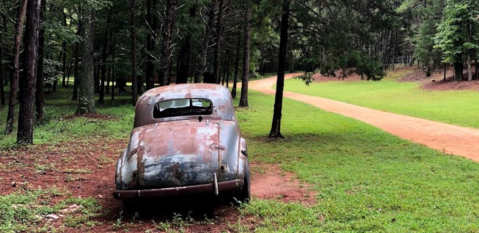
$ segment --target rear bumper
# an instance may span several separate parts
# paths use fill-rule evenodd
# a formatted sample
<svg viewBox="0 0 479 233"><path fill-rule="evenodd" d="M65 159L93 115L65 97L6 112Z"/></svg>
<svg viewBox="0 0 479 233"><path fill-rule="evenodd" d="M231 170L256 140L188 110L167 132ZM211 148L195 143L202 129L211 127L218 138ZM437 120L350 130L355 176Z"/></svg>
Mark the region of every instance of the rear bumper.
<svg viewBox="0 0 479 233"><path fill-rule="evenodd" d="M198 194L205 193L215 193L215 183L210 183L208 184L197 185L189 186L177 187L157 189L133 190L117 190L113 192L113 196L117 199L122 199L149 198L156 198L173 196L180 195ZM243 187L245 181L237 179L239 180L226 181L224 182L218 182L218 190L219 192L239 189Z"/></svg>

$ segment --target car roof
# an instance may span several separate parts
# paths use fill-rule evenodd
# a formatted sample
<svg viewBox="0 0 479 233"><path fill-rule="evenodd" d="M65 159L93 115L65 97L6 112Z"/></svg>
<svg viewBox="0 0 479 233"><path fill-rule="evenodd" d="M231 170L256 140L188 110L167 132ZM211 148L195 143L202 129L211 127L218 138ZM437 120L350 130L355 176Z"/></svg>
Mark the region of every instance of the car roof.
<svg viewBox="0 0 479 233"><path fill-rule="evenodd" d="M193 98L208 99L213 103L213 114L205 117L218 120L236 120L231 95L229 91L225 86L214 84L179 84L177 85L172 85L155 88L146 92L138 99L135 111L135 123L134 127L139 127L145 125L172 120L180 120L185 117L158 118L153 118L153 110L156 104L162 101L169 100ZM191 116L196 118L199 116Z"/></svg>

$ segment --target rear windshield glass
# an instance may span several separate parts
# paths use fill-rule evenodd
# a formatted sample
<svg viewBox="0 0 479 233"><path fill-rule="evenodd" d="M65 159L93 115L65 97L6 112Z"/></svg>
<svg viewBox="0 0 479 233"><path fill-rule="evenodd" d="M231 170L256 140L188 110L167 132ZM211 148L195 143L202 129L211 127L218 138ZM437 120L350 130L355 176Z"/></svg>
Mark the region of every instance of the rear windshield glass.
<svg viewBox="0 0 479 233"><path fill-rule="evenodd" d="M153 115L154 118L160 118L181 116L200 115L211 115L213 106L211 100L205 99L198 99L193 98L189 99L182 99L170 100L162 101L156 104L154 108Z"/></svg>

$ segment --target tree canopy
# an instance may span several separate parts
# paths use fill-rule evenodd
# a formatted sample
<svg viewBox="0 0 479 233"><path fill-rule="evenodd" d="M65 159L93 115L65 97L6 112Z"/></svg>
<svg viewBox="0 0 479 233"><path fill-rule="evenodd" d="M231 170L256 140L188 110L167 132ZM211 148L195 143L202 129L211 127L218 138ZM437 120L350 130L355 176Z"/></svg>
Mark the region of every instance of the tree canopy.
<svg viewBox="0 0 479 233"><path fill-rule="evenodd" d="M55 91L58 85L72 89L72 99L78 101L78 114L95 113L95 104L106 103L106 95L110 94L113 102L117 93L131 93L133 106L140 94L156 86L177 83L203 82L229 85L230 79L243 81L240 106L248 106L247 80L268 73L277 73L279 65L287 71L304 71L310 73L320 73L332 77L345 78L352 73L356 73L366 80L381 80L389 68L397 63L409 63L420 62L427 72L446 64L454 64L456 79L461 81L464 66L468 71L468 80L473 79L471 68L479 53L479 3L474 0L352 0L327 1L319 0L289 1L287 44L284 62L279 59L284 1L270 0L197 0L193 1L177 0L114 1L106 0L45 0L41 3L37 89L36 97L37 121L42 119L43 88ZM27 0L0 1L0 105L7 105L6 94L8 94L9 113L6 133L12 132L17 101L18 80L25 75L22 71L29 64L24 58L27 44L23 43L24 20L27 9ZM236 97L236 81L231 94Z"/></svg>

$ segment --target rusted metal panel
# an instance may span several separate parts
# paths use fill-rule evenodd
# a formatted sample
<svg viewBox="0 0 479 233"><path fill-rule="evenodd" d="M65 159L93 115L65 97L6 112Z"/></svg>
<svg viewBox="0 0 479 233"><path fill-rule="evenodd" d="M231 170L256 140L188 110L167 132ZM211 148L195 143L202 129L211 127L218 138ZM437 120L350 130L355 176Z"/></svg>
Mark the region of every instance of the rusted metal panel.
<svg viewBox="0 0 479 233"><path fill-rule="evenodd" d="M146 198L153 198L173 196L180 195L188 195L204 193L209 193L213 194L215 190L214 184L204 184L200 185L188 186L169 188L158 189L138 190L118 190L113 193L114 197L118 199L123 199ZM233 190L241 189L244 184L244 180L231 180L233 181L219 182L218 185L219 192L223 192Z"/></svg>

